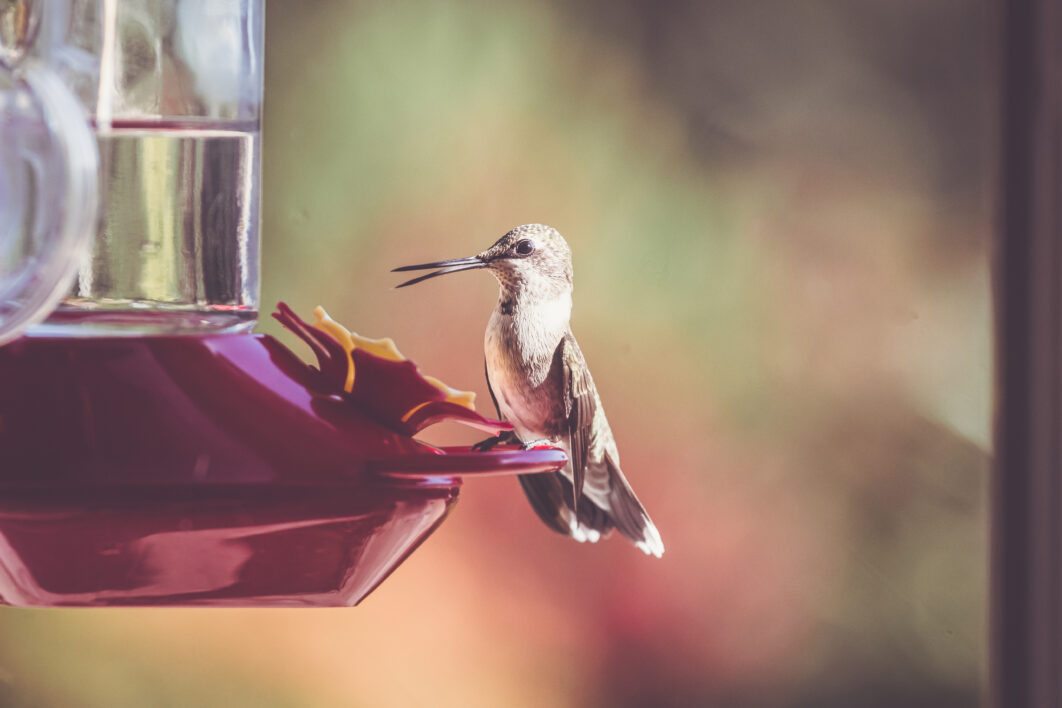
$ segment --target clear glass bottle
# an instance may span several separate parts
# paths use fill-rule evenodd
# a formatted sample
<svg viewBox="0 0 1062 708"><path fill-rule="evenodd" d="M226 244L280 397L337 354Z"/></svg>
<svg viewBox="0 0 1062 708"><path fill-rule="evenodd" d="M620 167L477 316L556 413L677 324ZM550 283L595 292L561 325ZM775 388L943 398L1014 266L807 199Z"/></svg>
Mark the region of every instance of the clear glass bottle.
<svg viewBox="0 0 1062 708"><path fill-rule="evenodd" d="M86 226L92 233L78 260L76 277L48 318L28 331L34 335L99 336L247 331L256 322L259 294L259 214L263 28L263 0L52 0L20 3L40 14L30 60L44 66L66 86L82 108L81 117L91 129L98 155L98 216Z"/></svg>

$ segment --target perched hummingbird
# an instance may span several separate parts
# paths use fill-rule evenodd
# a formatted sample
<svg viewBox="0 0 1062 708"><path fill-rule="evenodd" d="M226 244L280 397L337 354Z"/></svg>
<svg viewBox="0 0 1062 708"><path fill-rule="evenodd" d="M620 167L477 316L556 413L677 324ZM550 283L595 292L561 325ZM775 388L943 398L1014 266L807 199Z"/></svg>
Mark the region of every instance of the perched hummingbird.
<svg viewBox="0 0 1062 708"><path fill-rule="evenodd" d="M513 424L516 440L528 449L545 443L565 449L570 461L561 472L519 476L521 484L534 510L549 527L578 541L596 542L614 527L646 553L660 557L664 550L661 537L621 471L615 441L591 375L569 325L572 305L573 273L570 248L557 230L542 224L525 224L508 232L489 248L475 256L396 268L393 272L427 269L439 269L396 286L403 287L445 274L474 269L488 268L500 284L499 298L485 331L485 365L488 387L499 416ZM513 433L482 441L476 448L485 450L500 442L511 442Z"/></svg>

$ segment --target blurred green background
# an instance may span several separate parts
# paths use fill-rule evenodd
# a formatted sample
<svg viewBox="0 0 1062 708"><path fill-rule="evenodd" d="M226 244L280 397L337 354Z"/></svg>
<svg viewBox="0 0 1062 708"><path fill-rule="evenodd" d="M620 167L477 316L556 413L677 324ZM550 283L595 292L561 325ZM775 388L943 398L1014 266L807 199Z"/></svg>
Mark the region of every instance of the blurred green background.
<svg viewBox="0 0 1062 708"><path fill-rule="evenodd" d="M586 547L551 533L537 520L512 478L470 481L449 520L359 608L346 610L188 610L0 611L0 706L972 706L979 700L985 654L986 484L991 394L990 302L987 269L993 117L987 9L979 0L688 1L342 2L311 1L268 4L263 209L263 309L284 298L306 317L317 303L362 335L391 337L427 372L479 394L480 411L491 412L482 373L482 333L497 293L493 279L483 273L454 276L396 292L393 266L476 253L518 223L548 222L566 235L575 256L574 326L608 410L629 476L662 532L668 552L657 562L617 539ZM441 426L425 437L434 442L473 442L478 435ZM271 320L259 326L300 350Z"/></svg>

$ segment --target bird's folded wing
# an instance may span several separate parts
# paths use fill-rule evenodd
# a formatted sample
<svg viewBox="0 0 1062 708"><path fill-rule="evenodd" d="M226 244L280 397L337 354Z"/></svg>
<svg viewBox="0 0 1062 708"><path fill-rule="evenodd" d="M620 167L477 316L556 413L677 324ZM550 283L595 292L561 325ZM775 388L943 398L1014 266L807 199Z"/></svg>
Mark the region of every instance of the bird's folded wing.
<svg viewBox="0 0 1062 708"><path fill-rule="evenodd" d="M578 511L578 501L582 494L593 422L596 408L593 384L581 352L573 336L568 332L560 344L567 417L567 430L570 441L570 453L572 468L574 510Z"/></svg>

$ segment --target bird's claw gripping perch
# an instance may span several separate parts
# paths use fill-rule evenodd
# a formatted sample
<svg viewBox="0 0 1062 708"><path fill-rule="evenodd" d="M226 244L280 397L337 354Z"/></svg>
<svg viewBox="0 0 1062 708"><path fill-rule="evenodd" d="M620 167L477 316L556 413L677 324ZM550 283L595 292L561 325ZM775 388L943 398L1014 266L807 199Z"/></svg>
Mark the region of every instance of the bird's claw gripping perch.
<svg viewBox="0 0 1062 708"><path fill-rule="evenodd" d="M501 433L474 444L471 449L477 452L485 452L489 451L498 445L507 444L515 444L520 442L513 431L502 431Z"/></svg>

